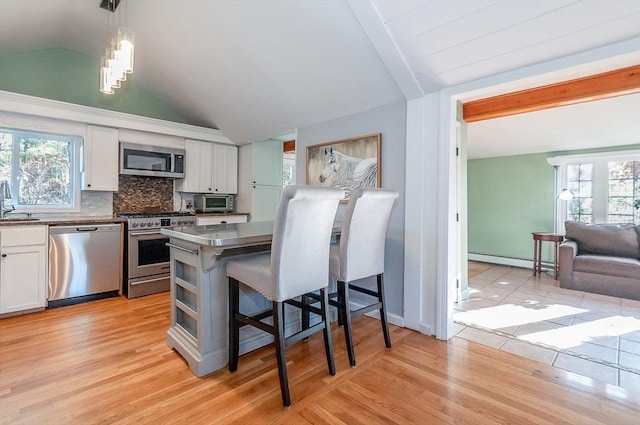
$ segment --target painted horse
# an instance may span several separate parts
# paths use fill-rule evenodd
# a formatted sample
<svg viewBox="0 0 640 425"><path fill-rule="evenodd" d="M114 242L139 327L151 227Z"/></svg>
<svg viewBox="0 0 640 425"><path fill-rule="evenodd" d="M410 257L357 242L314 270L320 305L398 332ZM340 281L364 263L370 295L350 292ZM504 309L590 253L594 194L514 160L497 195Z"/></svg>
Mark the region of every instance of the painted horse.
<svg viewBox="0 0 640 425"><path fill-rule="evenodd" d="M347 198L353 190L360 187L376 187L377 179L377 162L376 158L368 158L364 159L352 157L339 152L333 148L324 148L323 153L323 169L318 179L322 183L328 182L328 186L341 188L345 190Z"/></svg>

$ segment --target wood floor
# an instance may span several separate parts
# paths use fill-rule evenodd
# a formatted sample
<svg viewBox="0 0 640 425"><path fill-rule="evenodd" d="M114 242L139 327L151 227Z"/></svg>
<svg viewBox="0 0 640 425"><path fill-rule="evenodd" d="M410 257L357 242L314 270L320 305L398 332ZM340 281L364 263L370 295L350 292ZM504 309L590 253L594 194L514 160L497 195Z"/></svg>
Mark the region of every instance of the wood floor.
<svg viewBox="0 0 640 425"><path fill-rule="evenodd" d="M385 349L378 321L367 317L354 319L354 333L358 366L352 370L348 365L341 328L333 327L337 375L332 377L327 374L321 334L289 347L287 357L293 405L290 409L282 409L273 349L266 347L241 357L238 372L231 374L224 369L200 379L192 375L184 361L165 345L165 333L169 323L169 296L165 293L132 300L116 298L0 320L0 424L204 424L227 423L250 424L433 424L448 423L475 424L640 424L640 396L615 387L460 339L443 342L407 329L392 327L392 349Z"/></svg>

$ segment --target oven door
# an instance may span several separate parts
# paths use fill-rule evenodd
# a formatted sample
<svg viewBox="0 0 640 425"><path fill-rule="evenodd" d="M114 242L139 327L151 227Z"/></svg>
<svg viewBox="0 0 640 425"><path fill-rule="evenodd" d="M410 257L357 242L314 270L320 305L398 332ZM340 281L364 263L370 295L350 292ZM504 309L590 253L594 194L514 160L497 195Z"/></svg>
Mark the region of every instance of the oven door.
<svg viewBox="0 0 640 425"><path fill-rule="evenodd" d="M169 274L170 270L170 248L165 245L170 241L168 237L160 233L160 229L140 231L129 231L128 238L129 257L128 260L128 278L131 279L141 277L164 274Z"/></svg>

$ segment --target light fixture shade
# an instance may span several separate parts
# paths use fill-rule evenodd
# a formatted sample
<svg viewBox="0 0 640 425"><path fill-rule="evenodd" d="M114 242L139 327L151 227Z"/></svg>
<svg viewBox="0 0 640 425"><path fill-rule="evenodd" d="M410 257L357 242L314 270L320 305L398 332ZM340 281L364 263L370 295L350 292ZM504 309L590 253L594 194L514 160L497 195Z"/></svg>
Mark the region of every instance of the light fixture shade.
<svg viewBox="0 0 640 425"><path fill-rule="evenodd" d="M560 194L559 193L558 199L565 201L567 201L572 200L574 196L573 196L572 192L567 189L563 189Z"/></svg>
<svg viewBox="0 0 640 425"><path fill-rule="evenodd" d="M117 66L113 57L113 51L109 46L105 51L106 61L106 65L109 70L107 83L113 88L120 88L121 86L119 75L117 71Z"/></svg>
<svg viewBox="0 0 640 425"><path fill-rule="evenodd" d="M100 76L100 92L106 94L114 94L114 90L109 81L110 77L110 70L107 65L107 61L105 56L101 57Z"/></svg>
<svg viewBox="0 0 640 425"><path fill-rule="evenodd" d="M119 63L126 73L133 73L134 53L134 47L135 33L130 29L123 27L119 27L117 33L116 49Z"/></svg>

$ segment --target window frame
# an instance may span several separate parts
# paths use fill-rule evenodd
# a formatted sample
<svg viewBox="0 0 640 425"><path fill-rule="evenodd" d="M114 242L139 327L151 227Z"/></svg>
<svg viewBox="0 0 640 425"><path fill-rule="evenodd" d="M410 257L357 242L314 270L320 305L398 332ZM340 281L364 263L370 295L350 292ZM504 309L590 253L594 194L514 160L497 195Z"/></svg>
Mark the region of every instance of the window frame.
<svg viewBox="0 0 640 425"><path fill-rule="evenodd" d="M567 155L548 158L546 161L556 169L555 195L555 227L558 233L565 233L564 223L567 219L567 202L558 200L559 193L568 186L567 177L567 165L573 165L581 163L593 163L592 188L593 203L592 205L593 223L606 223L608 220L608 202L609 176L608 163L611 161L640 161L640 150L634 148L633 150L613 151L584 154Z"/></svg>
<svg viewBox="0 0 640 425"><path fill-rule="evenodd" d="M40 139L47 139L71 143L70 156L70 186L71 199L69 204L43 205L25 205L13 204L16 212L34 213L38 214L42 213L81 212L81 171L80 167L81 153L81 147L84 141L82 136L70 134L63 134L51 132L7 127L1 126L0 132L11 133L13 139L12 148L10 189L12 193L18 193L18 179L15 171L19 166L20 162L19 157L14 153L19 152L19 147L16 147L15 140L19 140L22 137L28 137Z"/></svg>

